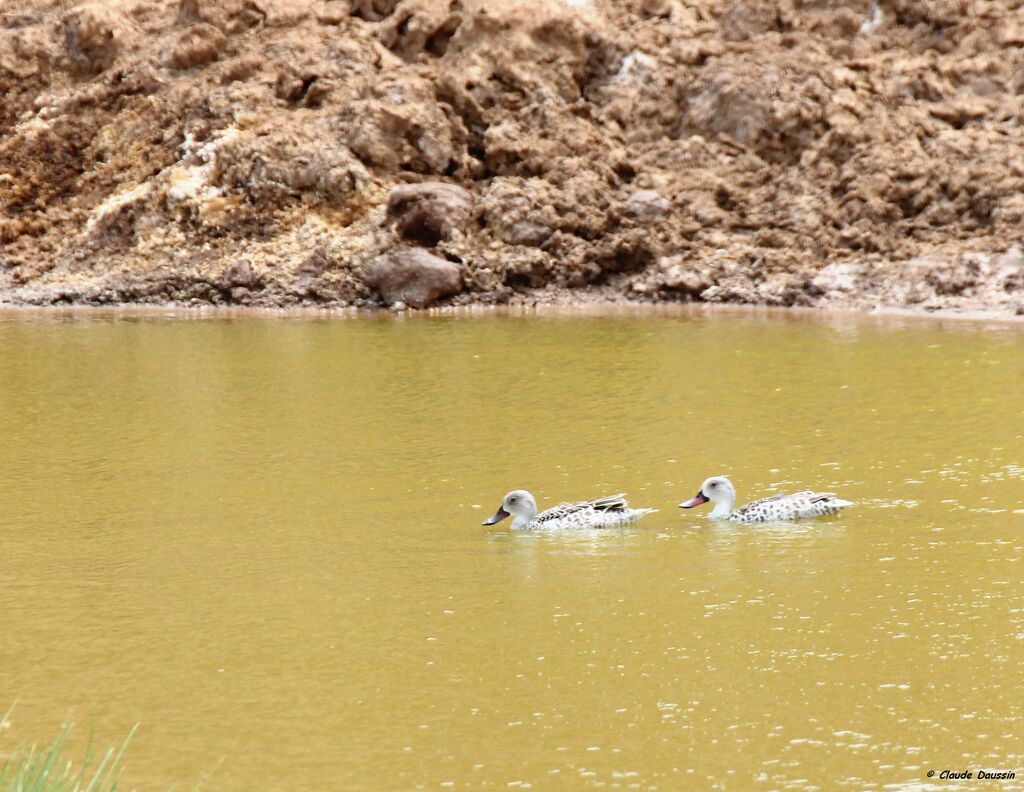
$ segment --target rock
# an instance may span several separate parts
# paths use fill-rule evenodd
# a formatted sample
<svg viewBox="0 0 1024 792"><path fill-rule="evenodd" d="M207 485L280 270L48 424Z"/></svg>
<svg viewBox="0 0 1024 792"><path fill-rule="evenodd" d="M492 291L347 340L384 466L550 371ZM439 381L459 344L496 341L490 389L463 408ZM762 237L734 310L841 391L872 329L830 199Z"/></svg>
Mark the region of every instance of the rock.
<svg viewBox="0 0 1024 792"><path fill-rule="evenodd" d="M638 272L655 262L659 255L659 246L657 240L641 229L633 229L619 236L610 238L593 246L586 256L586 260L596 264L603 275L626 272Z"/></svg>
<svg viewBox="0 0 1024 792"><path fill-rule="evenodd" d="M418 184L399 185L393 189L389 197L387 208L388 218L394 222L398 232L403 239L418 245L433 247L440 241L451 239L454 232L462 232L468 223L473 204L473 195L457 185L439 182L427 182Z"/></svg>
<svg viewBox="0 0 1024 792"><path fill-rule="evenodd" d="M440 58L445 54L450 41L462 23L461 4L443 0L403 0L381 31L382 43L407 61L414 62L421 53Z"/></svg>
<svg viewBox="0 0 1024 792"><path fill-rule="evenodd" d="M313 67L299 67L294 64L286 64L278 73L275 83L275 94L278 98L291 102L298 102L304 99L311 99L310 95L314 88L319 89L322 85L321 77ZM322 93L314 102L307 101L307 104L316 104L323 97Z"/></svg>
<svg viewBox="0 0 1024 792"><path fill-rule="evenodd" d="M336 26L344 24L351 15L352 10L346 2L330 2L322 5L316 10L316 17L318 22L325 25Z"/></svg>
<svg viewBox="0 0 1024 792"><path fill-rule="evenodd" d="M958 128L972 121L977 121L984 118L992 112L995 103L980 97L959 97L949 101L937 103L929 108L930 114Z"/></svg>
<svg viewBox="0 0 1024 792"><path fill-rule="evenodd" d="M311 251L299 265L296 270L299 274L318 278L328 271L332 269L336 268L337 264L330 255L327 250L322 247L317 247Z"/></svg>
<svg viewBox="0 0 1024 792"><path fill-rule="evenodd" d="M407 171L425 174L446 174L461 161L464 155L464 129L446 114L438 104L433 86L426 80L411 77L401 81L382 81L371 88L366 96L352 99L343 107L339 120L346 132L345 141L349 147L363 162L384 172Z"/></svg>
<svg viewBox="0 0 1024 792"><path fill-rule="evenodd" d="M953 296L962 294L979 283L980 268L977 262L962 256L950 262L939 262L934 266L928 268L924 279L927 284L932 287L937 295L944 296ZM908 265L913 266L919 266L918 262L912 260Z"/></svg>
<svg viewBox="0 0 1024 792"><path fill-rule="evenodd" d="M553 229L547 225L529 220L525 220L513 224L504 232L504 239L512 245L529 246L535 247L542 245L553 234Z"/></svg>
<svg viewBox="0 0 1024 792"><path fill-rule="evenodd" d="M313 15L313 5L312 0L288 0L288 2L261 2L262 9L265 14L265 24L269 27L287 28L300 25L305 20ZM254 4L253 0L248 0L250 5Z"/></svg>
<svg viewBox="0 0 1024 792"><path fill-rule="evenodd" d="M250 262L244 259L233 264L226 268L222 276L222 284L226 287L243 287L250 290L256 284L258 280Z"/></svg>
<svg viewBox="0 0 1024 792"><path fill-rule="evenodd" d="M1003 290L1007 292L1012 292L1024 290L1024 250L1018 245L1013 245L995 261L995 278L1001 281Z"/></svg>
<svg viewBox="0 0 1024 792"><path fill-rule="evenodd" d="M267 18L267 14L260 3L249 0L181 0L178 12L179 22L189 23L204 22L213 25L226 34L231 35L240 33L262 24Z"/></svg>
<svg viewBox="0 0 1024 792"><path fill-rule="evenodd" d="M130 25L121 14L102 3L88 3L73 9L61 19L66 57L76 69L92 74L100 72L112 65L129 37Z"/></svg>
<svg viewBox="0 0 1024 792"><path fill-rule="evenodd" d="M187 69L208 64L219 58L223 51L227 40L223 33L215 27L206 23L200 23L189 27L180 33L167 56L165 63L170 67L176 69Z"/></svg>
<svg viewBox="0 0 1024 792"><path fill-rule="evenodd" d="M641 13L647 17L667 17L671 15L672 7L670 0L641 0L640 7Z"/></svg>
<svg viewBox="0 0 1024 792"><path fill-rule="evenodd" d="M0 75L8 74L21 80L37 75L46 68L48 64L54 60L51 39L38 20L29 17L24 24L33 26L22 30L19 20L12 20L12 24L6 25L0 22L0 32L5 27L10 28L0 33Z"/></svg>
<svg viewBox="0 0 1024 792"><path fill-rule="evenodd" d="M714 280L707 267L692 261L685 261L681 255L662 257L658 262L658 267L663 273L662 282L665 289L679 292L695 297L699 295L713 284Z"/></svg>
<svg viewBox="0 0 1024 792"><path fill-rule="evenodd" d="M354 15L370 21L379 21L386 18L393 13L400 0L353 0L351 13Z"/></svg>
<svg viewBox="0 0 1024 792"><path fill-rule="evenodd" d="M523 248L503 256L502 281L505 285L515 288L539 288L545 286L551 281L553 274L553 263L550 256L539 250L530 248Z"/></svg>
<svg viewBox="0 0 1024 792"><path fill-rule="evenodd" d="M485 225L498 237L511 245L535 247L542 245L553 235L556 227L560 224L568 230L577 231L577 224L566 217L559 217L559 209L575 205L575 211L579 211L580 204L588 203L586 197L578 194L567 194L544 180L499 177L491 181L478 203L479 213Z"/></svg>
<svg viewBox="0 0 1024 792"><path fill-rule="evenodd" d="M210 151L212 176L217 185L243 189L255 198L279 200L282 195L304 193L340 202L348 199L367 178L365 168L354 158L346 147L331 140L323 128L315 123L286 128L257 129L224 136Z"/></svg>
<svg viewBox="0 0 1024 792"><path fill-rule="evenodd" d="M627 211L638 219L646 221L660 220L669 210L671 204L654 190L640 190L632 194L627 201Z"/></svg>
<svg viewBox="0 0 1024 792"><path fill-rule="evenodd" d="M374 260L363 272L363 280L388 304L400 302L415 308L423 308L435 303L438 299L458 293L462 288L463 283L460 267L454 263L418 248L398 248Z"/></svg>
<svg viewBox="0 0 1024 792"><path fill-rule="evenodd" d="M1017 47L1024 46L1024 23L1020 19L1009 21L1000 31L997 38L998 43L1003 46L1012 47Z"/></svg>
<svg viewBox="0 0 1024 792"><path fill-rule="evenodd" d="M743 41L777 28L779 21L779 12L778 3L771 0L733 0L726 9L721 20L721 25L724 37L727 41Z"/></svg>

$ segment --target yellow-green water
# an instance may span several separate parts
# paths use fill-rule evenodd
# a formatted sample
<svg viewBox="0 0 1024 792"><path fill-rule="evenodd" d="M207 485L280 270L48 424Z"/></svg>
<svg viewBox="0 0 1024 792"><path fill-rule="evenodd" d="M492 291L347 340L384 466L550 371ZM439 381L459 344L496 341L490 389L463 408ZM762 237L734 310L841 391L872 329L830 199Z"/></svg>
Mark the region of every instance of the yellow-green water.
<svg viewBox="0 0 1024 792"><path fill-rule="evenodd" d="M685 314L587 317L426 317L331 320L0 317L0 710L17 701L11 727L0 731L0 756L21 740L47 740L67 717L105 743L142 724L126 756L125 787L189 789L211 770L205 789L835 789L924 788L927 770L1011 769L1024 773L1024 330L867 320ZM772 527L714 525L704 511L675 508L708 474L729 473L743 502L781 488L827 487L858 503L840 519ZM543 505L626 490L633 504L662 510L626 530L557 535L516 535L479 525L515 487L529 488Z"/></svg>

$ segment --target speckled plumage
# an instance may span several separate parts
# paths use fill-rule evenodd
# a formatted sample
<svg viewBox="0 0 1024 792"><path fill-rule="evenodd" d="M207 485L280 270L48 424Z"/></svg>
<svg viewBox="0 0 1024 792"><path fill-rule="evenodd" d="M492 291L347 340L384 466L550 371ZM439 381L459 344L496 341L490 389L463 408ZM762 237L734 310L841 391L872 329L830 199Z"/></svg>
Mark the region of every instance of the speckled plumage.
<svg viewBox="0 0 1024 792"><path fill-rule="evenodd" d="M840 499L833 493L818 493L808 490L787 495L780 494L756 500L733 511L726 517L729 521L741 523L753 523L791 520L821 516L837 515L843 507L853 505L848 501Z"/></svg>
<svg viewBox="0 0 1024 792"><path fill-rule="evenodd" d="M578 528L607 528L630 524L646 514L658 510L646 508L635 509L630 507L622 494L589 501L562 503L543 511L521 528L525 530L556 530Z"/></svg>
<svg viewBox="0 0 1024 792"><path fill-rule="evenodd" d="M710 501L716 505L709 517L745 524L775 521L784 521L838 514L841 509L852 504L830 492L817 492L806 490L791 494L779 494L757 500L738 508L734 508L736 494L732 483L725 476L714 476L705 480L696 496L680 504L681 508L691 508Z"/></svg>
<svg viewBox="0 0 1024 792"><path fill-rule="evenodd" d="M485 521L484 525L492 525L510 516L516 516L510 528L514 530L555 530L609 528L630 524L647 514L658 510L647 508L631 509L622 494L586 501L561 503L538 514L533 496L524 490L516 490L507 494L495 515Z"/></svg>

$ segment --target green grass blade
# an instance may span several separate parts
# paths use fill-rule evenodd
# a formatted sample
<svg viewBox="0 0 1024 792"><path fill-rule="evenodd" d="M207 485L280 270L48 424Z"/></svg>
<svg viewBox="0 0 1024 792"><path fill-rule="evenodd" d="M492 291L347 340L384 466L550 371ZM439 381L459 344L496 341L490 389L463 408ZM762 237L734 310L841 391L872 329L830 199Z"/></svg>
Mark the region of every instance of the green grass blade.
<svg viewBox="0 0 1024 792"><path fill-rule="evenodd" d="M50 743L41 747L37 745L21 745L7 758L0 763L0 792L116 792L121 760L139 725L134 725L121 745L114 744L105 751L97 765L96 754L91 733L84 759L77 771L73 771L73 763L64 757L72 726L66 722ZM11 706L0 723L5 723L13 710Z"/></svg>
<svg viewBox="0 0 1024 792"><path fill-rule="evenodd" d="M114 758L109 770L98 789L113 792L116 788L117 780L116 771L119 766L124 753L138 728L139 724L137 722L131 729ZM100 770L97 770L96 778L99 778ZM91 792L92 784L86 791ZM113 747L109 750L113 752Z"/></svg>

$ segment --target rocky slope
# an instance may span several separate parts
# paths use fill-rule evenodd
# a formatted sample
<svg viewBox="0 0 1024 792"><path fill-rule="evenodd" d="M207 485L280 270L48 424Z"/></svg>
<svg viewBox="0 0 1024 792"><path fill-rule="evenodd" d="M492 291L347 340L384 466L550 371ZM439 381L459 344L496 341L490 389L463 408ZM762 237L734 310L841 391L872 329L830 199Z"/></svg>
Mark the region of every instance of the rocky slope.
<svg viewBox="0 0 1024 792"><path fill-rule="evenodd" d="M591 299L909 306L1024 313L1024 0L134 0L20 0L0 7L0 301L19 303L148 303L290 305L462 304Z"/></svg>

